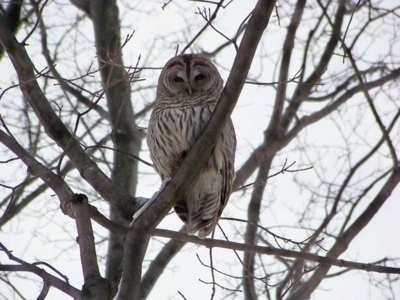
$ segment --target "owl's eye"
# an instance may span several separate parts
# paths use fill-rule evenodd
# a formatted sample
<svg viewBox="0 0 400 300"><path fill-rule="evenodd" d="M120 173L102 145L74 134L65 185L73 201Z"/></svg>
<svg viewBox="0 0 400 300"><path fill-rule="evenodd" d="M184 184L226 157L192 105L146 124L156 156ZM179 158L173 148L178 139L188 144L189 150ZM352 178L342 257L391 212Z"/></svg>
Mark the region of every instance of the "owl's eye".
<svg viewBox="0 0 400 300"><path fill-rule="evenodd" d="M173 79L174 82L179 83L183 82L184 80L184 79L178 76L175 76Z"/></svg>
<svg viewBox="0 0 400 300"><path fill-rule="evenodd" d="M194 81L200 81L204 79L205 79L205 75L201 73L197 75L196 75L194 79L196 80Z"/></svg>

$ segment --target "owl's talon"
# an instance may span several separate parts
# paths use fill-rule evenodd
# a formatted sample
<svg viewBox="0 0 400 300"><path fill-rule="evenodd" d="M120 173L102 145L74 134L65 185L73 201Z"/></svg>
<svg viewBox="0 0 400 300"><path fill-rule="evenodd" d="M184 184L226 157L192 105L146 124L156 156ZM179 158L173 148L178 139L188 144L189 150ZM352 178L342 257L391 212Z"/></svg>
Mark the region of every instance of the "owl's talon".
<svg viewBox="0 0 400 300"><path fill-rule="evenodd" d="M150 199L148 198L139 197L135 199L141 204L141 206L137 212L133 215L133 219L131 223L131 226L137 218L144 212L157 197L160 193L165 187L171 179L172 178L168 178L164 179L158 191L156 191Z"/></svg>
<svg viewBox="0 0 400 300"><path fill-rule="evenodd" d="M147 203L150 199L149 198L141 197L136 197L135 200L139 205L141 207Z"/></svg>
<svg viewBox="0 0 400 300"><path fill-rule="evenodd" d="M140 204L143 203L141 207L136 211L132 218L132 221L130 225L131 227L133 224L144 211L151 203L152 201L152 197L151 199L147 198L140 198Z"/></svg>
<svg viewBox="0 0 400 300"><path fill-rule="evenodd" d="M171 178L165 178L162 183L158 192L159 193L163 190L168 183L169 182L171 181Z"/></svg>

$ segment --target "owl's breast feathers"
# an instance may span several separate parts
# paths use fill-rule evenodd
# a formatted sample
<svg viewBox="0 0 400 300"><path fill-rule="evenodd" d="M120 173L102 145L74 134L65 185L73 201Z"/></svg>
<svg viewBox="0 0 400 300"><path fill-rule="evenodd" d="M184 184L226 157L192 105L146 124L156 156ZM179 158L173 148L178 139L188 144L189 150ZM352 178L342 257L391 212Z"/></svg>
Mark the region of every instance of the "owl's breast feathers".
<svg viewBox="0 0 400 300"><path fill-rule="evenodd" d="M170 108L156 111L154 110L149 123L148 140L151 156L157 172L164 178L172 176L183 159L198 137L211 116L214 106L201 107L199 106L189 106L185 107ZM152 148L157 148L157 151L152 151Z"/></svg>
<svg viewBox="0 0 400 300"><path fill-rule="evenodd" d="M235 132L230 120L213 149L209 159L199 172L195 180L183 198L177 204L175 208L178 215L187 225L189 234L198 233L199 237L206 237L214 228L228 200L234 178L234 153L236 146ZM165 109L152 116L149 126L148 142L152 159L156 170L160 175L162 179L172 177L187 153L193 145L211 116L214 106L204 107L197 107Z"/></svg>

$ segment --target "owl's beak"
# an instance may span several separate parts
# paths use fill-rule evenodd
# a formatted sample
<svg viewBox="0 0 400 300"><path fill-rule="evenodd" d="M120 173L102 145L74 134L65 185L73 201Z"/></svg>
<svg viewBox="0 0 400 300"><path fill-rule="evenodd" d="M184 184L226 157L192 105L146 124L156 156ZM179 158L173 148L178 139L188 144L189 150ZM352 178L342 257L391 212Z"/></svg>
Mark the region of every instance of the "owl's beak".
<svg viewBox="0 0 400 300"><path fill-rule="evenodd" d="M187 91L190 97L192 97L193 93L193 90L191 86L188 86L188 87Z"/></svg>

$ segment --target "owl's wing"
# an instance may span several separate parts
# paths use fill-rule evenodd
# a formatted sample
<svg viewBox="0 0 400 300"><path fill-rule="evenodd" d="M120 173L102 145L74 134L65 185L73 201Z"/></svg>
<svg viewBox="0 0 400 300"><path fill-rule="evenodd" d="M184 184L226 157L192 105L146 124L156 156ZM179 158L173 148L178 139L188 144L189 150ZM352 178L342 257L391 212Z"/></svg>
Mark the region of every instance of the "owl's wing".
<svg viewBox="0 0 400 300"><path fill-rule="evenodd" d="M222 134L223 143L224 147L223 158L223 165L221 169L221 172L223 180L221 188L221 204L220 208L219 215L220 216L228 201L232 188L233 182L235 178L234 162L235 162L236 137L233 125L230 118Z"/></svg>
<svg viewBox="0 0 400 300"><path fill-rule="evenodd" d="M193 224L188 224L189 233L193 233L198 230L198 234L199 238L203 238L209 235L214 229L221 215L223 210L227 204L232 188L233 183L235 176L234 166L236 145L236 138L234 129L231 119L224 129L221 137L221 141L223 146L222 157L222 163L220 166L219 172L221 180L220 185L220 190L216 193L209 194L203 199L202 203L203 207L192 217Z"/></svg>

